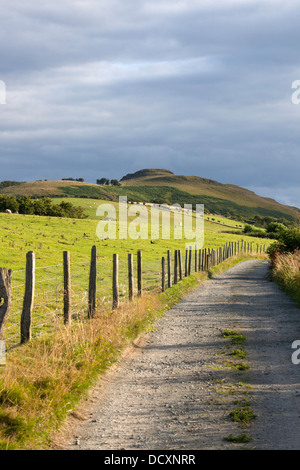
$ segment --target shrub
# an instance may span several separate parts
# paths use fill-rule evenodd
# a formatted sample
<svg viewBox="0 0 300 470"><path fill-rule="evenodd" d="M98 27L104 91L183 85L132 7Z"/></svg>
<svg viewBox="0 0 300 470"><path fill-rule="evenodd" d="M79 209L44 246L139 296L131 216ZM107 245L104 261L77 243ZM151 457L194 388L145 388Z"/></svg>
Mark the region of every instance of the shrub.
<svg viewBox="0 0 300 470"><path fill-rule="evenodd" d="M278 232L278 241L271 244L267 251L273 264L275 263L278 255L283 254L293 253L298 250L300 250L300 232L299 228L284 228Z"/></svg>

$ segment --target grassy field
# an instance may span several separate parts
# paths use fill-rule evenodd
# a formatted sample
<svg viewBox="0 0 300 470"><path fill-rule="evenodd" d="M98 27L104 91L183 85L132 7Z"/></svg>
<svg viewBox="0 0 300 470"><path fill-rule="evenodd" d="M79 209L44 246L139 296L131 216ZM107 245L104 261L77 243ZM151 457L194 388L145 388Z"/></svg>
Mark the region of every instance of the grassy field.
<svg viewBox="0 0 300 470"><path fill-rule="evenodd" d="M143 289L153 292L159 292L161 284L161 258L166 255L168 250L181 249L183 257L186 246L186 240L168 239L151 240L111 239L100 240L97 236L96 229L100 219L95 215L99 204L108 202L94 199L64 198L62 199L83 207L88 217L84 219L72 219L0 213L1 245L0 266L13 269L13 297L11 314L7 323L5 331L7 346L13 345L19 341L19 326L24 294L26 258L27 251L34 251L36 260L36 283L32 335L51 331L62 321L63 303L63 252L69 250L71 261L72 297L72 309L74 318L79 318L87 313L87 298L91 249L94 244L97 248L97 285L98 305L106 308L111 305L112 291L112 261L114 252L119 255L119 287L121 300L128 297L127 257L129 253L133 254L135 267L137 250L143 250ZM269 246L270 240L244 236L236 233L241 224L227 218L205 215L204 248L216 249L230 242L237 242L243 240L253 244L254 251L262 245ZM118 203L112 203L115 208L118 214ZM135 268L135 287L137 282Z"/></svg>
<svg viewBox="0 0 300 470"><path fill-rule="evenodd" d="M96 210L99 204L108 202L90 199L62 198L67 201L83 206L89 218L80 220L13 214L0 213L1 243L1 253L0 258L1 266L17 270L25 268L26 252L35 250L38 267L61 263L63 251L71 251L72 262L88 261L92 245L97 245L100 259L112 259L113 253L117 253L126 260L127 253L135 252L139 249L143 250L145 260L160 259L168 249L181 249L185 247L186 240L177 240L173 239L167 240L156 240L151 244L151 239L145 240L118 240L110 239L100 241L96 234L97 225L100 219L96 215ZM228 242L244 239L248 241L268 246L269 240L243 236L235 233L235 229L240 229L244 224L222 217L205 215L205 222L204 247L217 248ZM118 203L113 203L116 208L118 213ZM215 217L215 223L210 219ZM60 198L55 200L60 203Z"/></svg>

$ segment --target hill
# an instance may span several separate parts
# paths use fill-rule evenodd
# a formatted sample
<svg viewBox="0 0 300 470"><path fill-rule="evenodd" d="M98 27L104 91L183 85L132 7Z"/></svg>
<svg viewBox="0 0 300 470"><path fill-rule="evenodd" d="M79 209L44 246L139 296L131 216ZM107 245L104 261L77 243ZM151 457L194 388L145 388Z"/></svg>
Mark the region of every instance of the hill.
<svg viewBox="0 0 300 470"><path fill-rule="evenodd" d="M288 220L299 220L300 214L300 209L282 204L273 199L260 196L254 192L242 187L231 184L223 184L217 181L210 179L196 176L176 175L167 170L147 169L135 173L126 175L120 180L123 187L125 186L129 191L134 188L138 192L148 193L150 192L150 188L159 195L165 198L169 197L171 203L180 202L185 198L187 203L203 203L210 212L212 212L234 216L253 217L256 215L280 218L284 218Z"/></svg>
<svg viewBox="0 0 300 470"><path fill-rule="evenodd" d="M87 183L75 181L57 180L59 181L43 181L15 183L11 185L1 188L1 182L0 185L0 194L10 194L16 196L43 197L49 197L53 198L58 197L79 197L109 200L115 199L115 196L106 191L103 186Z"/></svg>
<svg viewBox="0 0 300 470"><path fill-rule="evenodd" d="M195 176L177 175L166 169L145 169L126 175L120 180L120 186L99 185L76 181L39 181L26 183L10 184L0 187L0 193L18 196L45 197L68 197L87 198L116 201L120 195L126 195L129 201L165 203L170 204L204 204L207 212L235 218L239 220L250 220L256 217L271 217L293 221L299 221L300 215L300 209L281 204L273 199L260 196L250 190L231 184L223 184L211 179Z"/></svg>

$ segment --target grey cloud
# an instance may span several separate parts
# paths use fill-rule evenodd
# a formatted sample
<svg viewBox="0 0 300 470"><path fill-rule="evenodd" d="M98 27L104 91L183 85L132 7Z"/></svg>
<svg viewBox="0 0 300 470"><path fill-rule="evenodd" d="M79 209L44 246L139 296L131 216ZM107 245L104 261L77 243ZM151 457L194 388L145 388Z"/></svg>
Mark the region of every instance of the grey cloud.
<svg viewBox="0 0 300 470"><path fill-rule="evenodd" d="M300 78L300 70L296 59L300 36L299 27L300 6L297 2L224 0L221 5L215 1L188 1L88 0L84 2L71 0L44 2L13 0L2 8L3 26L0 33L2 47L0 79L5 80L7 87L7 104L0 107L0 131L2 179L27 179L60 178L74 171L77 175L93 182L99 167L105 177L119 177L143 167L165 167L177 173L194 174L244 186L262 188L266 195L278 195L281 199L300 206L300 192L297 188L300 106L291 105L291 82Z"/></svg>

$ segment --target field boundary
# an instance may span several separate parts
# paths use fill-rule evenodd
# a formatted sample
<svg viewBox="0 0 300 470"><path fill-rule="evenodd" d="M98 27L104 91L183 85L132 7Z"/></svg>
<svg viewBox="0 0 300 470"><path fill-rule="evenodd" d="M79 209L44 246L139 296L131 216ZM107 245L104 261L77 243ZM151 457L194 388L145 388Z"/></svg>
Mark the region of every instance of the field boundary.
<svg viewBox="0 0 300 470"><path fill-rule="evenodd" d="M0 306L0 341L4 342L7 351L19 345L30 341L32 337L49 332L63 324L67 326L75 321L93 319L97 310L117 309L122 302L131 302L137 297L141 297L144 291L163 292L192 274L202 271L207 271L234 256L241 254L265 253L266 246L243 241L229 242L215 250L209 248L199 249L195 246L191 246L185 250L184 259L181 250L168 251L161 259L143 262L143 254L141 250L137 251L135 256L129 252L125 258L116 253L111 262L98 258L96 245L92 246L90 260L85 262L72 263L70 251L64 251L62 263L38 268L35 265L35 251L29 251L26 256L26 269L13 272L6 268L0 268L0 297L4 300Z"/></svg>

